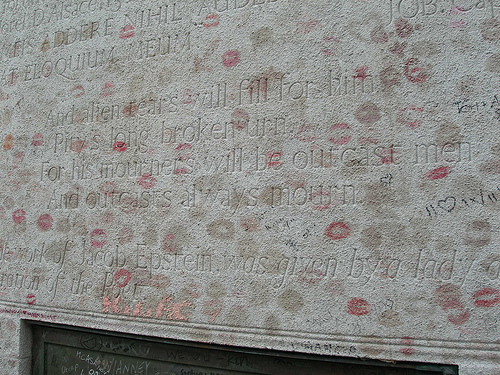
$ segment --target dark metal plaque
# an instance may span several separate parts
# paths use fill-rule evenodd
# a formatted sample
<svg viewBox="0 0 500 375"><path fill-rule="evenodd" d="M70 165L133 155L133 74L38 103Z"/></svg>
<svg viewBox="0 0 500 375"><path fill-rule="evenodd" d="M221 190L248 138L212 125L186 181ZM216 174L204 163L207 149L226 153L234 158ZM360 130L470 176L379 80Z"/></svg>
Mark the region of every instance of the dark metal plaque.
<svg viewBox="0 0 500 375"><path fill-rule="evenodd" d="M285 374L328 375L458 375L457 367L414 363L386 363L378 361L346 358L296 354L287 352L265 351L165 340L149 337L126 335L111 332L63 327L33 325L33 375L112 375L130 374L159 375L212 375L265 374L280 375Z"/></svg>

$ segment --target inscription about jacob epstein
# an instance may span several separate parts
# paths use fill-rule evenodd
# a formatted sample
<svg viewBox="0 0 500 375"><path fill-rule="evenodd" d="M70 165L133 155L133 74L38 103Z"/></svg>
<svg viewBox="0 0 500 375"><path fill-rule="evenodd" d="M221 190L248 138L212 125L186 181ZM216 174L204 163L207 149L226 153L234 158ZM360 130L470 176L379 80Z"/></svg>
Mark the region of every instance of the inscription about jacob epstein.
<svg viewBox="0 0 500 375"><path fill-rule="evenodd" d="M114 0L67 1L11 0L0 3L0 157L2 161L0 203L0 296L6 316L29 316L56 321L60 308L82 315L136 320L145 326L181 322L182 326L247 328L359 337L394 338L405 332L399 356L414 355L413 340L457 340L484 343L495 341L500 329L500 259L497 253L500 158L497 79L500 72L498 4L494 1L392 0L380 5L365 1L319 1L312 4L289 0L238 0L154 1ZM234 338L222 332L215 341L230 344Z"/></svg>

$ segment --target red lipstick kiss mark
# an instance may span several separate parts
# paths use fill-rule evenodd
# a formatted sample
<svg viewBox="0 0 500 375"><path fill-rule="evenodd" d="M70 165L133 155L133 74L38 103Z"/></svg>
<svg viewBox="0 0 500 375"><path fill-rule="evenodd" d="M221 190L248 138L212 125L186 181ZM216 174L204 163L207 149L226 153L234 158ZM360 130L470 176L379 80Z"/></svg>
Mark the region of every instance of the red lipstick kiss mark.
<svg viewBox="0 0 500 375"><path fill-rule="evenodd" d="M74 98L78 98L84 95L85 93L85 91L82 85L77 85L73 87L71 91Z"/></svg>
<svg viewBox="0 0 500 375"><path fill-rule="evenodd" d="M86 147L87 149L87 143L84 141L80 140L76 140L72 142L71 146L71 150L75 152L79 153L85 149Z"/></svg>
<svg viewBox="0 0 500 375"><path fill-rule="evenodd" d="M123 152L127 150L128 149L128 145L124 142L118 141L113 145L113 150L119 152Z"/></svg>
<svg viewBox="0 0 500 375"><path fill-rule="evenodd" d="M133 117L137 114L138 108L139 106L136 104L132 104L132 103L128 105L124 107L124 108L122 111L123 115L127 117Z"/></svg>
<svg viewBox="0 0 500 375"><path fill-rule="evenodd" d="M33 137L32 141L32 145L35 146L41 146L43 143L43 135L40 133L36 133Z"/></svg>
<svg viewBox="0 0 500 375"><path fill-rule="evenodd" d="M325 235L329 238L333 240L337 240L345 238L349 236L351 231L350 229L345 223L341 222L332 222L325 230Z"/></svg>
<svg viewBox="0 0 500 375"><path fill-rule="evenodd" d="M100 248L104 247L107 242L107 236L103 229L95 229L90 233L91 243L92 247L99 248Z"/></svg>
<svg viewBox="0 0 500 375"><path fill-rule="evenodd" d="M426 173L426 177L431 180L435 180L444 178L448 176L452 169L452 168L447 166L443 166L432 170Z"/></svg>
<svg viewBox="0 0 500 375"><path fill-rule="evenodd" d="M101 185L100 189L103 194L109 197L115 194L116 192L116 186L113 182L107 181L109 182L105 182Z"/></svg>
<svg viewBox="0 0 500 375"><path fill-rule="evenodd" d="M240 53L236 50L230 50L225 52L222 56L222 61L224 66L228 67L228 68L236 66L240 61Z"/></svg>
<svg viewBox="0 0 500 375"><path fill-rule="evenodd" d="M175 235L173 234L167 234L163 239L162 243L163 249L167 251L168 252L175 252L177 245L175 242Z"/></svg>
<svg viewBox="0 0 500 375"><path fill-rule="evenodd" d="M215 14L210 14L205 17L205 21L203 22L203 26L206 28L215 27L219 25L219 19L220 19L219 15Z"/></svg>
<svg viewBox="0 0 500 375"><path fill-rule="evenodd" d="M13 145L14 138L13 138L12 134L9 134L5 136L3 144L3 148L6 150L8 150L12 149Z"/></svg>
<svg viewBox="0 0 500 375"><path fill-rule="evenodd" d="M347 143L352 139L351 136L345 135L344 136L340 135L342 136L332 137L329 138L329 142L339 145L343 145ZM349 125L345 123L338 123L336 124L335 124L330 127L330 131L334 131L338 130L341 131L345 129L350 129Z"/></svg>
<svg viewBox="0 0 500 375"><path fill-rule="evenodd" d="M156 180L154 177L149 174L145 174L138 178L138 181L139 185L145 189L149 189L155 186Z"/></svg>
<svg viewBox="0 0 500 375"><path fill-rule="evenodd" d="M40 216L37 222L38 226L40 230L45 231L49 230L52 226L53 222L53 219L50 214L44 214Z"/></svg>
<svg viewBox="0 0 500 375"><path fill-rule="evenodd" d="M109 81L105 83L101 91L101 97L106 97L111 95L115 92L113 90L115 87L114 83L110 81Z"/></svg>
<svg viewBox="0 0 500 375"><path fill-rule="evenodd" d="M128 270L122 269L121 269L117 271L116 272L114 276L114 282L116 283L115 287L120 288L124 287L128 284L131 279L131 274ZM125 279L123 282L119 283L117 282L123 277L125 277Z"/></svg>
<svg viewBox="0 0 500 375"><path fill-rule="evenodd" d="M411 24L406 20L405 20L401 18L395 22L396 30L397 33L399 37L404 38L408 37L412 34L413 30L413 28Z"/></svg>
<svg viewBox="0 0 500 375"><path fill-rule="evenodd" d="M368 73L369 67L367 66L360 66L355 69L355 74L353 77L354 79L358 79L362 81L363 81L370 76L369 75Z"/></svg>
<svg viewBox="0 0 500 375"><path fill-rule="evenodd" d="M359 316L361 316L369 314L371 310L371 305L365 300L361 298L352 298L347 304L347 312L352 315Z"/></svg>
<svg viewBox="0 0 500 375"><path fill-rule="evenodd" d="M266 156L268 160L267 164L268 168L271 168L280 166L282 163L281 158L282 154L281 152L277 152L269 151L271 152L266 152ZM278 160L273 160L275 158Z"/></svg>
<svg viewBox="0 0 500 375"><path fill-rule="evenodd" d="M448 321L456 325L461 325L468 321L470 317L470 313L466 310L461 310L458 314L454 315L452 314L448 315Z"/></svg>
<svg viewBox="0 0 500 375"><path fill-rule="evenodd" d="M233 111L232 115L232 119L231 123L237 130L241 130L247 127L249 120L249 116L248 112L242 109L238 108Z"/></svg>
<svg viewBox="0 0 500 375"><path fill-rule="evenodd" d="M119 37L122 39L126 39L134 36L135 34L135 29L132 25L128 24L121 29Z"/></svg>
<svg viewBox="0 0 500 375"><path fill-rule="evenodd" d="M410 82L417 83L422 83L426 81L429 77L428 70L424 67L418 66L421 62L415 58L410 58L406 63L404 69L404 73L406 77Z"/></svg>
<svg viewBox="0 0 500 375"><path fill-rule="evenodd" d="M491 288L485 288L475 292L473 296L474 300L474 305L480 307L491 307L500 304L500 293L498 290Z"/></svg>
<svg viewBox="0 0 500 375"><path fill-rule="evenodd" d="M176 150L180 150L178 151L190 149L192 148L192 145L188 143L183 143L185 144L179 144L176 148Z"/></svg>
<svg viewBox="0 0 500 375"><path fill-rule="evenodd" d="M19 224L25 221L26 216L25 218L26 213L24 210L21 209L15 210L12 216L14 222L18 224Z"/></svg>
<svg viewBox="0 0 500 375"><path fill-rule="evenodd" d="M27 302L27 304L30 305L34 305L36 301L36 298L34 294L29 294L26 296Z"/></svg>
<svg viewBox="0 0 500 375"><path fill-rule="evenodd" d="M417 128L423 123L423 119L418 119L412 118L413 116L423 112L423 108L414 106L412 106L414 105L401 109L399 112L397 120L400 123L409 126L413 131Z"/></svg>

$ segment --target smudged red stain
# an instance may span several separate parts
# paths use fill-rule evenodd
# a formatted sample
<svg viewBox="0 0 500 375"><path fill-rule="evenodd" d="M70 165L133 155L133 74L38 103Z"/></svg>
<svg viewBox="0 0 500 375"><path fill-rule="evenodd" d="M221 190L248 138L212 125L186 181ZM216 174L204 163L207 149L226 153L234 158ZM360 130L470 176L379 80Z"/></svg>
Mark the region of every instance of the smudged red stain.
<svg viewBox="0 0 500 375"><path fill-rule="evenodd" d="M282 153L280 152L268 151L270 152L266 152L267 162L268 169L269 168L277 167L281 165L282 165L281 156L282 158ZM276 157L276 161L275 159Z"/></svg>
<svg viewBox="0 0 500 375"><path fill-rule="evenodd" d="M330 191L321 189L311 193L311 200L313 201L315 197L322 196L330 197ZM333 204L329 203L326 203L328 204L320 205L314 205L313 204L312 209L320 211L323 211L331 208ZM331 200L328 197L327 201Z"/></svg>
<svg viewBox="0 0 500 375"><path fill-rule="evenodd" d="M10 96L9 95L4 93L2 89L0 87L0 101L8 100Z"/></svg>
<svg viewBox="0 0 500 375"><path fill-rule="evenodd" d="M79 153L83 151L88 146L86 142L82 140L76 140L72 142L70 149L75 152Z"/></svg>
<svg viewBox="0 0 500 375"><path fill-rule="evenodd" d="M325 235L329 238L333 240L338 240L346 238L350 235L351 231L351 230L345 223L341 222L332 222L325 230Z"/></svg>
<svg viewBox="0 0 500 375"><path fill-rule="evenodd" d="M366 80L366 79L371 76L368 73L369 67L365 65L366 66L360 66L356 68L355 69L355 74L353 77L354 79L358 79L362 81Z"/></svg>
<svg viewBox="0 0 500 375"><path fill-rule="evenodd" d="M309 269L305 269L297 273L298 279L307 284L312 285L317 283L323 280L325 274L318 270Z"/></svg>
<svg viewBox="0 0 500 375"><path fill-rule="evenodd" d="M103 222L109 224L114 222L114 216L112 212L111 211L107 211L102 215L103 219Z"/></svg>
<svg viewBox="0 0 500 375"><path fill-rule="evenodd" d="M216 39L210 43L209 47L202 57L195 56L194 61L194 65L195 71L209 71L213 70L211 68L206 66L205 62L215 51L218 47L221 41L221 39Z"/></svg>
<svg viewBox="0 0 500 375"><path fill-rule="evenodd" d="M14 154L14 160L13 167L16 168L20 165L19 164L23 162L25 158L25 154L23 151L19 151Z"/></svg>
<svg viewBox="0 0 500 375"><path fill-rule="evenodd" d="M399 57L404 57L404 51L407 46L407 44L406 42L402 42L402 43L396 41L391 47L389 50L392 53L398 56Z"/></svg>
<svg viewBox="0 0 500 375"><path fill-rule="evenodd" d="M328 139L331 143L339 145L343 145L349 142L352 138L351 136L347 135L342 135L338 136L335 137L331 135L329 139ZM330 126L330 132L342 133L347 130L351 128L350 127L347 123L337 123Z"/></svg>
<svg viewBox="0 0 500 375"><path fill-rule="evenodd" d="M156 288L161 288L163 289L167 288L170 284L170 280L168 276L164 275L153 275L149 281L149 285Z"/></svg>
<svg viewBox="0 0 500 375"><path fill-rule="evenodd" d="M371 305L365 300L361 298L357 297L352 299L347 303L347 312L352 315L357 316L363 316L369 314L371 311Z"/></svg>
<svg viewBox="0 0 500 375"><path fill-rule="evenodd" d="M126 196L125 198L121 200L121 209L123 213L129 214L134 213L137 209L138 208L137 199L136 199L131 196Z"/></svg>
<svg viewBox="0 0 500 375"><path fill-rule="evenodd" d="M120 30L119 37L122 39L127 39L133 37L135 34L135 29L131 24L127 24Z"/></svg>
<svg viewBox="0 0 500 375"><path fill-rule="evenodd" d="M189 173L187 169L185 168L177 168L174 172L174 174L179 175L187 174Z"/></svg>
<svg viewBox="0 0 500 375"><path fill-rule="evenodd" d="M358 143L363 145L370 144L378 144L379 142L379 140L369 137L359 137L358 139Z"/></svg>
<svg viewBox="0 0 500 375"><path fill-rule="evenodd" d="M176 150L180 151L187 150L192 148L192 145L188 143L183 143L185 144L179 144L176 148Z"/></svg>
<svg viewBox="0 0 500 375"><path fill-rule="evenodd" d="M454 21L450 22L450 27L453 28L463 28L467 26L468 24L467 22L463 20L458 20L460 21Z"/></svg>
<svg viewBox="0 0 500 375"><path fill-rule="evenodd" d="M429 68L422 66L418 66L421 64L419 59L415 58L411 58L405 63L404 70L404 74L409 81L413 83L422 83L426 81L429 77Z"/></svg>
<svg viewBox="0 0 500 375"><path fill-rule="evenodd" d="M209 323L213 323L217 317L221 314L223 307L223 302L217 299L213 299L215 300L205 301L203 305L204 306L203 310L203 314L207 315L209 318Z"/></svg>
<svg viewBox="0 0 500 375"><path fill-rule="evenodd" d="M121 229L118 234L118 243L122 245L130 242L134 237L134 233L132 229L127 227L125 227Z"/></svg>
<svg viewBox="0 0 500 375"><path fill-rule="evenodd" d="M36 133L33 137L32 141L32 145L36 147L43 145L43 135L40 133Z"/></svg>
<svg viewBox="0 0 500 375"><path fill-rule="evenodd" d="M339 41L336 37L332 36L327 36L322 39L322 43L326 44L326 43L330 44L334 43L338 43ZM321 49L322 54L326 56L330 56L333 55L334 51L333 49L327 46L323 45Z"/></svg>
<svg viewBox="0 0 500 375"><path fill-rule="evenodd" d="M461 295L460 288L452 284L447 283L443 285L436 289L434 293L443 311L456 310L456 313L449 313L447 317L448 321L455 325L459 326L463 324L469 320L470 314L463 304L460 300Z"/></svg>
<svg viewBox="0 0 500 375"><path fill-rule="evenodd" d="M100 187L101 192L105 195L109 197L110 197L117 193L115 192L117 191L115 183L110 181L106 181L108 182L104 182Z"/></svg>
<svg viewBox="0 0 500 375"><path fill-rule="evenodd" d="M91 246L97 248L101 248L105 246L107 242L107 236L103 229L94 229L90 234L91 242Z"/></svg>
<svg viewBox="0 0 500 375"><path fill-rule="evenodd" d="M401 74L399 70L392 66L389 66L381 71L380 75L380 79L382 83L385 88L389 89L398 84L400 81Z"/></svg>
<svg viewBox="0 0 500 375"><path fill-rule="evenodd" d="M114 90L113 90L115 87L114 83L110 81L106 82L105 83L101 91L100 97L106 97L112 95L114 92Z"/></svg>
<svg viewBox="0 0 500 375"><path fill-rule="evenodd" d="M14 138L12 134L9 134L5 136L3 144L3 148L6 150L11 150L13 146L13 144Z"/></svg>
<svg viewBox="0 0 500 375"><path fill-rule="evenodd" d="M246 231L250 232L254 232L258 230L258 227L260 222L258 218L254 216L249 216L251 217L245 217L240 219L240 226Z"/></svg>
<svg viewBox="0 0 500 375"><path fill-rule="evenodd" d="M412 348L401 348L400 351L402 354L409 356L414 354L414 349Z"/></svg>
<svg viewBox="0 0 500 375"><path fill-rule="evenodd" d="M409 126L410 128L414 130L420 126L423 122L423 120L421 119L414 119L410 116L417 114L419 114L423 112L423 108L412 105L411 105L400 110L397 117L397 121L402 124Z"/></svg>
<svg viewBox="0 0 500 375"><path fill-rule="evenodd" d="M236 130L241 130L247 127L249 120L249 116L248 112L243 109L239 108L236 108L233 112L232 114L231 123Z"/></svg>
<svg viewBox="0 0 500 375"><path fill-rule="evenodd" d="M175 241L175 235L173 234L166 234L163 239L162 242L162 248L168 252L175 252L177 248L177 244Z"/></svg>
<svg viewBox="0 0 500 375"><path fill-rule="evenodd" d="M430 171L426 173L426 178L433 180L441 179L446 177L451 173L452 169L451 167L447 166L442 166L444 167L439 167Z"/></svg>
<svg viewBox="0 0 500 375"><path fill-rule="evenodd" d="M368 102L362 105L356 110L355 117L361 124L371 125L380 120L381 117L380 112L380 108L376 104Z"/></svg>
<svg viewBox="0 0 500 375"><path fill-rule="evenodd" d="M6 309L0 309L0 313L6 313L12 315L24 315L33 318L41 319L45 319L53 321L56 321L57 316L53 315L49 316L47 316L42 313L35 313L24 310L16 309L18 310Z"/></svg>
<svg viewBox="0 0 500 375"><path fill-rule="evenodd" d="M315 125L307 124L302 124L297 131L296 136L297 139L303 142L313 142L317 139L316 132L317 127Z"/></svg>
<svg viewBox="0 0 500 375"><path fill-rule="evenodd" d="M222 62L224 66L230 68L236 66L240 61L240 55L239 51L235 50L230 50L225 52L222 56Z"/></svg>
<svg viewBox="0 0 500 375"><path fill-rule="evenodd" d="M210 14L205 17L205 19L202 25L206 28L215 27L219 25L220 16L216 14Z"/></svg>
<svg viewBox="0 0 500 375"><path fill-rule="evenodd" d="M128 149L128 145L124 142L119 141L115 142L113 146L113 150L119 152L123 152L127 150Z"/></svg>
<svg viewBox="0 0 500 375"><path fill-rule="evenodd" d="M131 279L132 275L131 274L128 270L124 269L119 269L121 270L116 271L114 277L115 287L120 288L124 287L128 284ZM123 277L125 278L123 281L119 282Z"/></svg>
<svg viewBox="0 0 500 375"><path fill-rule="evenodd" d="M50 214L44 214L39 217L37 222L38 226L39 229L43 231L47 231L52 228L53 223L53 219Z"/></svg>
<svg viewBox="0 0 500 375"><path fill-rule="evenodd" d="M188 316L184 316L182 312L182 307L188 307L192 306L192 303L186 300L181 302L175 303L173 301L173 296L165 296L159 303L156 309L155 317L159 318L163 315L163 311L167 312L167 318L171 320L182 321L188 321Z"/></svg>
<svg viewBox="0 0 500 375"><path fill-rule="evenodd" d="M138 178L138 183L141 187L145 189L149 189L155 186L156 182L156 179L152 176L149 174L143 174L142 176Z"/></svg>
<svg viewBox="0 0 500 375"><path fill-rule="evenodd" d="M124 107L122 111L123 115L126 117L134 117L137 113L139 105L138 104L130 103L130 104Z"/></svg>
<svg viewBox="0 0 500 375"><path fill-rule="evenodd" d="M396 159L397 160L394 155L395 153L396 155L396 151L394 147L389 147L387 148L383 148L380 152L381 159L381 163L386 165L389 164L395 163Z"/></svg>
<svg viewBox="0 0 500 375"><path fill-rule="evenodd" d="M460 6L456 6L451 8L449 13L453 15L455 15L465 13L465 11L463 7Z"/></svg>
<svg viewBox="0 0 500 375"><path fill-rule="evenodd" d="M460 309L460 311L456 314L449 314L448 317L448 321L458 326L462 325L468 321L470 317L470 313L466 310Z"/></svg>
<svg viewBox="0 0 500 375"><path fill-rule="evenodd" d="M371 31L370 36L371 40L377 43L383 43L387 42L389 38L387 33L382 25L378 26L377 26Z"/></svg>
<svg viewBox="0 0 500 375"><path fill-rule="evenodd" d="M78 98L84 95L85 93L84 87L81 85L76 85L71 89L71 93L74 98Z"/></svg>
<svg viewBox="0 0 500 375"><path fill-rule="evenodd" d="M6 218L5 217L5 208L0 206L0 219Z"/></svg>
<svg viewBox="0 0 500 375"><path fill-rule="evenodd" d="M399 37L404 38L409 37L413 32L413 27L408 21L401 18L397 20L396 19L395 25L396 29L396 33L397 33Z"/></svg>
<svg viewBox="0 0 500 375"><path fill-rule="evenodd" d="M408 355L407 356L413 355L415 351L414 349L410 347L405 347L407 348L402 348L398 351L404 355ZM409 346L413 345L413 341L415 341L410 337L406 336L402 338L401 343L402 345Z"/></svg>
<svg viewBox="0 0 500 375"><path fill-rule="evenodd" d="M185 161L190 159L192 156L192 154L180 154L177 156L177 160Z"/></svg>
<svg viewBox="0 0 500 375"><path fill-rule="evenodd" d="M184 90L183 97L183 104L191 104L192 102L192 94L193 94L191 89L188 88Z"/></svg>
<svg viewBox="0 0 500 375"><path fill-rule="evenodd" d="M192 298L196 299L200 297L201 297L201 293L199 291L200 287L201 288L200 284L196 283L190 283L186 289L187 292Z"/></svg>
<svg viewBox="0 0 500 375"><path fill-rule="evenodd" d="M30 305L34 305L36 301L36 296L33 294L29 294L26 296L27 302L27 304Z"/></svg>
<svg viewBox="0 0 500 375"><path fill-rule="evenodd" d="M474 301L474 305L478 307L492 307L498 305L500 302L500 291L489 287L476 291L473 295Z"/></svg>
<svg viewBox="0 0 500 375"><path fill-rule="evenodd" d="M458 300L461 298L461 292L459 287L455 285L448 283L442 285L435 290L434 294L438 303L442 305L451 301Z"/></svg>
<svg viewBox="0 0 500 375"><path fill-rule="evenodd" d="M296 31L300 33L308 33L319 27L320 27L320 22L317 20L311 19L305 22L297 22L297 27Z"/></svg>
<svg viewBox="0 0 500 375"><path fill-rule="evenodd" d="M15 223L19 224L25 221L26 217L26 213L25 211L21 209L18 209L13 212L12 218L14 222Z"/></svg>

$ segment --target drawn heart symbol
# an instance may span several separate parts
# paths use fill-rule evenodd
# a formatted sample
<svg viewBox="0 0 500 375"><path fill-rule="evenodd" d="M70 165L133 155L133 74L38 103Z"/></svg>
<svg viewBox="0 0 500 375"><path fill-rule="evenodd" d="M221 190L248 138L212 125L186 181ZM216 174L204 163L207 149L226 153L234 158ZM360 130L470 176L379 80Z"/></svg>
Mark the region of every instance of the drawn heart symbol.
<svg viewBox="0 0 500 375"><path fill-rule="evenodd" d="M387 174L387 175L381 178L380 177L380 181L384 184L388 185L390 184L392 179L392 175L391 174Z"/></svg>
<svg viewBox="0 0 500 375"><path fill-rule="evenodd" d="M452 212L456 205L456 198L452 197L448 197L443 200L439 200L437 204L439 208L440 208L448 212Z"/></svg>

